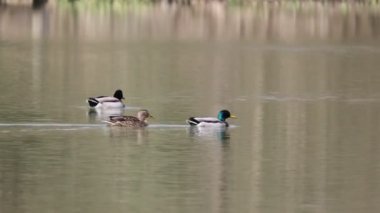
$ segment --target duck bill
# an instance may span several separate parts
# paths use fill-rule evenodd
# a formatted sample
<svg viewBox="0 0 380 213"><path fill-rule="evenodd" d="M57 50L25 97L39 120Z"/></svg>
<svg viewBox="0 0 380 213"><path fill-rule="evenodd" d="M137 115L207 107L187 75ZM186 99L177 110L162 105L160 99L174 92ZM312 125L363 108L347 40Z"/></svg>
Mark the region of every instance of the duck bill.
<svg viewBox="0 0 380 213"><path fill-rule="evenodd" d="M230 118L236 118L234 119L238 118L234 115L231 115Z"/></svg>

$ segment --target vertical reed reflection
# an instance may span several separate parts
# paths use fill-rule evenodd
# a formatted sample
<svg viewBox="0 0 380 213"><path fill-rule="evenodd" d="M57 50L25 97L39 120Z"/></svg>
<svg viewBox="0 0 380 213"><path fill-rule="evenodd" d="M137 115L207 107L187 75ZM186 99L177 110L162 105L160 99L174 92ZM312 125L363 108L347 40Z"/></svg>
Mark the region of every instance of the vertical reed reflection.
<svg viewBox="0 0 380 213"><path fill-rule="evenodd" d="M222 3L213 1L207 4L188 7L183 7L176 5L158 5L137 7L129 6L124 7L119 4L101 4L95 7L85 3L88 1L77 1L70 4L57 4L49 2L49 6L38 12L52 14L40 21L47 22L49 29L46 33L49 37L68 39L79 37L86 40L121 40L162 39L197 40L202 39L225 40L241 40L272 41L281 40L291 42L296 42L301 40L346 39L353 39L358 36L369 39L379 37L378 21L379 17L379 4L369 4L337 2L330 3L320 2L286 2L279 3L266 1L258 2L246 7L227 7ZM1 26L0 30L5 38L28 37L30 28L25 26L29 26L31 12L22 15L27 9L21 6L0 7Z"/></svg>

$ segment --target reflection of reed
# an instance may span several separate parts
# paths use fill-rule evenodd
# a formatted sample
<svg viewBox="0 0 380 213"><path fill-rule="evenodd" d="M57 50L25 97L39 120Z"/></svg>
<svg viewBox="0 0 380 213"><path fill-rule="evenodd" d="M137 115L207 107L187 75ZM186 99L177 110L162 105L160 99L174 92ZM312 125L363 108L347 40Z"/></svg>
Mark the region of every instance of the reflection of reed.
<svg viewBox="0 0 380 213"><path fill-rule="evenodd" d="M252 181L258 184L252 184L250 191L254 199L255 207L259 212L263 210L277 212L277 211L294 212L302 206L302 208L311 208L317 212L322 212L331 207L345 209L372 209L377 203L377 198L373 198L373 190L364 186L378 181L376 172L371 169L377 166L379 161L374 160L379 155L370 149L379 150L378 146L373 147L373 137L377 138L377 118L373 119L373 116L378 117L378 104L363 102L355 106L336 100L297 100L291 99L289 100L272 100L258 105L253 119L255 130L251 146L252 163L247 164L246 168L251 167ZM362 197L365 202L353 202L348 205L336 204L338 200L352 200L354 197ZM354 190L353 186L362 186ZM307 202L307 207L303 206Z"/></svg>
<svg viewBox="0 0 380 213"><path fill-rule="evenodd" d="M115 5L107 6L107 10L86 5L78 6L87 1L80 1L58 13L61 5L52 5L46 9L49 13L47 33L50 36L61 36L65 37L78 36L86 40L133 39L170 39L174 36L179 39L215 39L219 40L242 39L254 39L259 41L278 40L294 41L316 39L338 39L362 36L368 38L376 38L379 34L378 25L376 20L379 15L379 5L367 5L350 3L300 2L296 4L292 2L272 3L267 1L254 3L246 7L226 7L224 3L214 1L207 4L194 5L190 7L170 6L145 6L141 9L134 9L130 7L119 8ZM22 10L12 7L0 9L0 30L8 38L12 39L11 35L15 33L19 36L29 36L30 14L21 14ZM77 29L60 30L60 26L75 25ZM78 11L78 17L73 20L74 11ZM80 33L75 35L76 30Z"/></svg>

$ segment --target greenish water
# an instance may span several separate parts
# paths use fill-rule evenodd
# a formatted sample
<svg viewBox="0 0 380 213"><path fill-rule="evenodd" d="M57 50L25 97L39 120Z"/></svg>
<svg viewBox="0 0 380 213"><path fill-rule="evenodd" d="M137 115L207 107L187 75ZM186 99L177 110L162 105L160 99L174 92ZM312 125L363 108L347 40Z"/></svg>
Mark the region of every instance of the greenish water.
<svg viewBox="0 0 380 213"><path fill-rule="evenodd" d="M202 8L153 6L115 10L89 10L79 7L61 7L53 5L41 10L33 11L26 7L9 6L0 9L0 212L276 212L380 212L380 184L380 83L380 14L376 7L362 5L334 6L317 3L295 8L275 4L248 8L225 8L217 4ZM124 91L127 107L123 114L135 114L139 108L148 108L155 118L147 129L134 130L108 127L101 121L107 118L107 114L89 112L85 102L86 97L101 95L111 95L117 87ZM185 119L191 116L214 116L222 108L227 108L239 118L229 120L233 127L225 131L217 130L191 129L185 125Z"/></svg>

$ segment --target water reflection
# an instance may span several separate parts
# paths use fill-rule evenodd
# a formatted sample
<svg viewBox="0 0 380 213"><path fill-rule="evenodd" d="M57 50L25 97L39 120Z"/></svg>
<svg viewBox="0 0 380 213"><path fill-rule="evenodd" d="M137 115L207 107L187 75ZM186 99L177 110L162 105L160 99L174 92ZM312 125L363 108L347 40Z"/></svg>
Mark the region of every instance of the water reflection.
<svg viewBox="0 0 380 213"><path fill-rule="evenodd" d="M195 126L191 126L189 127L188 127L187 131L189 135L193 140L200 141L214 140L218 141L222 143L228 143L230 139L230 133L229 128L224 127L216 128L204 128Z"/></svg>
<svg viewBox="0 0 380 213"><path fill-rule="evenodd" d="M109 109L93 108L89 108L88 111L88 120L92 122L97 121L99 122L109 120L109 117L112 116L120 116L124 114L125 110L124 108L118 109L120 108Z"/></svg>
<svg viewBox="0 0 380 213"><path fill-rule="evenodd" d="M116 127L108 127L107 131L110 137L113 138L121 138L127 141L136 141L137 144L144 144L148 142L149 140L149 129L145 128L134 128Z"/></svg>
<svg viewBox="0 0 380 213"><path fill-rule="evenodd" d="M58 1L58 4L49 2L48 6L42 10L32 12L23 7L12 6L6 7L0 7L0 31L3 32L3 38L11 39L17 37L29 37L30 33L38 26L42 27L44 38L74 39L83 38L90 41L97 41L122 40L126 38L130 40L152 39L169 40L175 38L181 40L207 39L224 40L247 40L254 39L258 41L268 41L285 40L291 42L303 40L350 39L360 36L369 39L376 39L380 34L378 24L380 4L370 4L338 2L317 2L309 1L291 2L287 1L281 2L259 1L245 7L226 7L224 3L214 1L200 6L182 7L178 5L143 5L138 8L131 6L120 7L120 4L87 4L87 1L75 1L71 4L63 3L68 1ZM38 12L45 14L39 23L29 17ZM66 26L62 30L61 26Z"/></svg>

